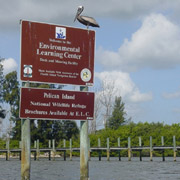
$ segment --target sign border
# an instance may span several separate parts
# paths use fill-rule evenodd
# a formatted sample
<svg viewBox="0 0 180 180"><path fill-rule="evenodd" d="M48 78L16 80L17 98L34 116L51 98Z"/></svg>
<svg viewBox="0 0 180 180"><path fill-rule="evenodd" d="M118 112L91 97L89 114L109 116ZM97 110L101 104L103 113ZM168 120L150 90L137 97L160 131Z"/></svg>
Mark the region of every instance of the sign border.
<svg viewBox="0 0 180 180"><path fill-rule="evenodd" d="M50 90L57 90L62 91L60 90L70 92L84 93L87 93L94 94L94 106L95 104L95 94L94 92L84 91L76 91L68 90L56 89L42 88L26 87L21 87L20 90L20 102L19 111L19 118L22 119L27 119L42 120L49 120L47 121L55 120L63 120L68 121L66 120L74 121L78 121L76 120L83 121L87 121L91 120L90 121L94 120L94 115L92 118L91 116L89 120L88 118L81 120L83 119L62 119L50 118L52 119L48 118L38 118L22 117L20 115L21 115L20 111L21 113L21 93L22 89L35 89ZM94 108L93 110L93 116L94 114Z"/></svg>
<svg viewBox="0 0 180 180"><path fill-rule="evenodd" d="M95 30L91 30L83 28L79 28L65 25L59 24L50 23L46 22L31 21L29 20L21 19L20 22L20 80L23 82L40 83L51 84L68 85L79 86L88 86L90 87L94 86L95 74L94 74L95 72L93 72L93 78L92 76L93 83L87 83L83 85L78 84L62 83L46 82L40 81L22 80L21 77L22 73L21 75L21 68L22 62L21 58L22 60L21 54L22 54L21 50L22 44L22 22L25 21L26 21L34 23L46 24L47 25L62 26L64 27L78 29L78 30L91 31L95 33L96 35L96 31ZM95 50L96 44L96 40L94 43L94 52ZM94 62L95 60L95 52L94 54ZM94 67L93 70L94 71Z"/></svg>

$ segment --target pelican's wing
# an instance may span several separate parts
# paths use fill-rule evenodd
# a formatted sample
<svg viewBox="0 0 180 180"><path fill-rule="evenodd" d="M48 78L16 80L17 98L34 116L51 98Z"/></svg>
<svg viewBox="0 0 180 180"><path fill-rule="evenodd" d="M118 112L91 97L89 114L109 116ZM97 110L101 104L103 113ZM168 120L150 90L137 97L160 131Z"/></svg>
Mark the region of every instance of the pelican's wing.
<svg viewBox="0 0 180 180"><path fill-rule="evenodd" d="M99 27L99 25L93 17L83 16L81 16L81 19L84 21L86 21L86 23L92 25L90 26Z"/></svg>

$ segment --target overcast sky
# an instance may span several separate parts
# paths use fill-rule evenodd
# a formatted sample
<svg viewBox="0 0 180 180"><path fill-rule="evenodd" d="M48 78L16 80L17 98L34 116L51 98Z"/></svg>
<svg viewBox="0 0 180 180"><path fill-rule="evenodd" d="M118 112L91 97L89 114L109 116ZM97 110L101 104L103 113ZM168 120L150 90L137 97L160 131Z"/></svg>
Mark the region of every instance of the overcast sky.
<svg viewBox="0 0 180 180"><path fill-rule="evenodd" d="M108 79L114 82L117 90L117 95L121 95L126 105L126 110L134 122L158 122L162 122L170 124L180 122L180 19L180 0L115 0L108 1L102 0L37 0L8 0L4 1L0 0L0 56L6 59L4 62L5 74L15 69L19 71L20 55L20 40L19 23L20 19L24 19L65 25L86 28L77 22L73 22L77 9L78 5L84 5L85 8L83 14L94 17L100 25L100 29L96 29L96 54L95 63L96 61L95 72L96 80Z"/></svg>

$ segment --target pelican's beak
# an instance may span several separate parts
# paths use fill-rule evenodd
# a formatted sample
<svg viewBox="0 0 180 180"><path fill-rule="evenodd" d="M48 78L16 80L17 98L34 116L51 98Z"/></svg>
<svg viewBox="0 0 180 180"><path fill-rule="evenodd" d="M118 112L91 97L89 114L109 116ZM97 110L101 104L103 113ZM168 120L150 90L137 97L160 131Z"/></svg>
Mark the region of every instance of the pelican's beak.
<svg viewBox="0 0 180 180"><path fill-rule="evenodd" d="M75 22L79 14L78 11L77 11L74 21Z"/></svg>

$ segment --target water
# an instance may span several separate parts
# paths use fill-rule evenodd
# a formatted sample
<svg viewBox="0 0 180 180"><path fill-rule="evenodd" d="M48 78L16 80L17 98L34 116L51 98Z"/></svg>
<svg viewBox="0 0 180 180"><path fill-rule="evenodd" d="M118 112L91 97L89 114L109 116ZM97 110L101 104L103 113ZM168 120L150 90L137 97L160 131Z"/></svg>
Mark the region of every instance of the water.
<svg viewBox="0 0 180 180"><path fill-rule="evenodd" d="M177 158L177 162L174 162L172 157L170 158L166 158L166 162L162 162L162 158L153 158L152 162L149 161L149 158L143 158L142 162L139 161L139 158L133 158L130 163L127 158L122 158L122 161L118 161L118 158L113 158L108 162L106 158L102 158L102 161L98 161L98 158L92 158L89 164L89 172L90 180L180 180L180 158ZM40 161L36 161L32 160L31 163L31 180L80 180L80 175L79 158L75 158L70 162L68 158L66 162L61 159L56 159L56 161L49 161L46 159L40 159ZM4 159L0 159L0 180L20 180L20 161L12 159L9 161L5 161Z"/></svg>

